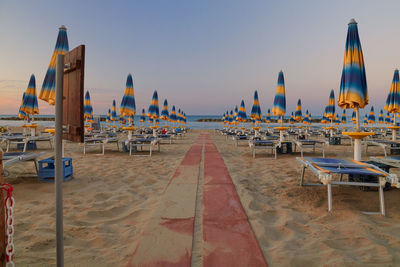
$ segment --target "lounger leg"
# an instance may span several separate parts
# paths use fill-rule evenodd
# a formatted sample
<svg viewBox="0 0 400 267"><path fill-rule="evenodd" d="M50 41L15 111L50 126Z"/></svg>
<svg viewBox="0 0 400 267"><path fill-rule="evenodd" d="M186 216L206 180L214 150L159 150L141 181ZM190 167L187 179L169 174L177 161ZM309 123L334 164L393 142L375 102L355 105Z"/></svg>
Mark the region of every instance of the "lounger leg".
<svg viewBox="0 0 400 267"><path fill-rule="evenodd" d="M300 186L303 186L305 172L305 168L307 167L303 166L301 174Z"/></svg>
<svg viewBox="0 0 400 267"><path fill-rule="evenodd" d="M253 149L253 158L255 158L255 153L256 155L255 150L255 149Z"/></svg>
<svg viewBox="0 0 400 267"><path fill-rule="evenodd" d="M331 212L332 208L332 196L331 183L328 183L327 187L328 193L328 211Z"/></svg>
<svg viewBox="0 0 400 267"><path fill-rule="evenodd" d="M381 184L379 188L380 205L380 210L382 215L385 216L385 209L384 196L383 187ZM381 177L380 179L382 179Z"/></svg>
<svg viewBox="0 0 400 267"><path fill-rule="evenodd" d="M132 153L132 145L129 141L130 151L129 155L130 154L131 157Z"/></svg>
<svg viewBox="0 0 400 267"><path fill-rule="evenodd" d="M324 148L323 146L322 151L323 158L325 158L325 153Z"/></svg>
<svg viewBox="0 0 400 267"><path fill-rule="evenodd" d="M36 159L34 160L35 168L37 174L38 176L38 163Z"/></svg>
<svg viewBox="0 0 400 267"><path fill-rule="evenodd" d="M385 157L387 157L387 152L385 147L384 150Z"/></svg>
<svg viewBox="0 0 400 267"><path fill-rule="evenodd" d="M150 144L150 158L152 154L152 146Z"/></svg>
<svg viewBox="0 0 400 267"><path fill-rule="evenodd" d="M7 141L7 145L6 152L9 152L9 149L10 143L11 142Z"/></svg>
<svg viewBox="0 0 400 267"><path fill-rule="evenodd" d="M102 145L102 155L106 154L105 153L105 144L104 143L100 144Z"/></svg>
<svg viewBox="0 0 400 267"><path fill-rule="evenodd" d="M342 181L343 177L343 174L340 174L340 179L338 180Z"/></svg>
<svg viewBox="0 0 400 267"><path fill-rule="evenodd" d="M28 142L24 142L24 145L23 152L26 152Z"/></svg>
<svg viewBox="0 0 400 267"><path fill-rule="evenodd" d="M277 158L277 152L275 147L274 149L275 161Z"/></svg>
<svg viewBox="0 0 400 267"><path fill-rule="evenodd" d="M301 157L303 157L303 149L301 148L300 147Z"/></svg>

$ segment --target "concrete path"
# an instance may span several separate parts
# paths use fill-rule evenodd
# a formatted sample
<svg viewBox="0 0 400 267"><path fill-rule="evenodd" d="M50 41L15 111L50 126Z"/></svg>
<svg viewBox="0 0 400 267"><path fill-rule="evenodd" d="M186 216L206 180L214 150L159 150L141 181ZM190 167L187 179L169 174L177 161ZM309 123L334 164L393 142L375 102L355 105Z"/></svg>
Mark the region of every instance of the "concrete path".
<svg viewBox="0 0 400 267"><path fill-rule="evenodd" d="M160 198L159 204L141 237L138 245L133 253L128 266L267 266L266 262L246 216L224 162L210 136L207 132L199 136L187 153Z"/></svg>

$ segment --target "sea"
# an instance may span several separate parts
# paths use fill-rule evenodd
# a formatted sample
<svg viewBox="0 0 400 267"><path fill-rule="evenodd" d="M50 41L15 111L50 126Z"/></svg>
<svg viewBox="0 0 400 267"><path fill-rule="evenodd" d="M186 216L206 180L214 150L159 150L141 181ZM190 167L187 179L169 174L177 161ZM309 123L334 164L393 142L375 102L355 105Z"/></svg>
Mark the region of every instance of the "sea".
<svg viewBox="0 0 400 267"><path fill-rule="evenodd" d="M219 119L222 117L219 115L187 115L187 122L186 127L193 129L222 129L223 125L219 122L211 122L197 121L200 120L208 120ZM2 118L8 118L17 117L17 115L0 115L0 126L20 126L27 123L22 120L5 120ZM46 121L40 119L42 118L51 118L55 115L36 115L35 118L36 124L46 127L54 127L54 121ZM134 124L137 126L148 126L151 124L148 122L142 123L138 120L140 120L140 116L135 116ZM110 125L123 126L118 122L108 123L104 121L100 122L103 126ZM342 127L354 127L354 123L351 123L351 118L347 118L348 123L344 125L341 124ZM264 123L260 125L263 127L269 126L273 127L279 125L276 123L272 123L268 124ZM166 123L160 119L160 126L167 125L172 126L176 126L176 124ZM317 123L313 123L311 127L319 127L328 126L323 124ZM251 127L250 123L241 123L237 126L242 127ZM316 119L320 118L320 116L312 116L312 119ZM106 115L98 115L102 118L106 118ZM300 125L299 123L294 125ZM289 126L289 124L286 125Z"/></svg>

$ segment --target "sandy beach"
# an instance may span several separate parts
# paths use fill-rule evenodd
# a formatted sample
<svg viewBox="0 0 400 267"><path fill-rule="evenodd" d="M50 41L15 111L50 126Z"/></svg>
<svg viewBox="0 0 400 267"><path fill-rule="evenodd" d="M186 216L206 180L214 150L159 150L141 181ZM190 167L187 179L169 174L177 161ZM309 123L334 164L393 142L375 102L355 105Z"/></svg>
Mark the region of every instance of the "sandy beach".
<svg viewBox="0 0 400 267"><path fill-rule="evenodd" d="M247 145L235 147L233 142L211 130L192 130L181 140L176 140L172 145L166 144L161 146L161 153L156 153L151 157L130 157L128 153L117 152L114 144L107 145L105 156L96 155L98 149L93 147L87 155L83 155L83 145L68 143L66 147L66 156L73 157L74 179L64 183L64 204L65 260L66 266L125 266L133 253L153 213L162 203L160 197L186 153L201 132L209 133L224 161L264 257L270 266L363 266L367 264L391 266L399 265L400 259L400 191L394 188L385 192L386 216L361 214L361 211L374 211L379 209L378 192L364 192L355 187L333 187L333 212L327 212L326 187L299 187L300 166L294 158L300 154L280 155L276 161L270 153L258 155L254 160ZM10 176L5 179L15 187L15 262L17 266L50 266L55 264L55 214L54 183L40 183L35 176L33 163L15 165L9 168ZM350 146L328 146L326 157L353 158ZM381 150L370 149L368 156L381 155ZM40 144L39 150L49 151L48 144ZM311 173L306 172L306 178L316 181ZM318 151L307 155L321 156Z"/></svg>

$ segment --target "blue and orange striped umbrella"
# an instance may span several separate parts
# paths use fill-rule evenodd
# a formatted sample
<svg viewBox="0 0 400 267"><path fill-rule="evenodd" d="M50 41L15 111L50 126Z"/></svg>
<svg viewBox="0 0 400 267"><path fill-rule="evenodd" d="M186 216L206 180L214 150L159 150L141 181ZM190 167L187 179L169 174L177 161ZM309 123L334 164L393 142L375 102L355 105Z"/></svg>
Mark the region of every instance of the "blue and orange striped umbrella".
<svg viewBox="0 0 400 267"><path fill-rule="evenodd" d="M291 112L291 116L289 120L289 121L290 124L294 124L295 123L295 119L294 114L295 113Z"/></svg>
<svg viewBox="0 0 400 267"><path fill-rule="evenodd" d="M88 91L87 90L84 99L84 103L83 107L84 111L84 118L86 119L90 119L92 116L93 109L91 103L90 99L90 95Z"/></svg>
<svg viewBox="0 0 400 267"><path fill-rule="evenodd" d="M116 104L115 100L113 100L111 112L111 116L110 117L111 121L117 121L119 118L117 116L116 108Z"/></svg>
<svg viewBox="0 0 400 267"><path fill-rule="evenodd" d="M270 109L268 109L267 112L265 120L266 120L266 123L271 123L272 122Z"/></svg>
<svg viewBox="0 0 400 267"><path fill-rule="evenodd" d="M388 111L387 114L385 118L385 122L386 124L390 124L392 120L391 119L390 113Z"/></svg>
<svg viewBox="0 0 400 267"><path fill-rule="evenodd" d="M247 120L247 116L245 106L244 100L242 100L241 103L238 113L237 120L239 122L246 122Z"/></svg>
<svg viewBox="0 0 400 267"><path fill-rule="evenodd" d="M299 98L298 100L295 113L294 118L296 122L301 122L303 120L302 113L301 105L301 101Z"/></svg>
<svg viewBox="0 0 400 267"><path fill-rule="evenodd" d="M369 124L373 124L377 121L376 120L374 112L374 108L372 105L370 112L368 116L368 122Z"/></svg>
<svg viewBox="0 0 400 267"><path fill-rule="evenodd" d="M22 107L24 102L25 94L26 94L24 91L23 96L21 102L21 104L19 108L18 117L21 119L27 119L27 117L26 113L22 111Z"/></svg>
<svg viewBox="0 0 400 267"><path fill-rule="evenodd" d="M337 113L335 116L335 120L334 121L335 125L339 125L340 123L339 115Z"/></svg>
<svg viewBox="0 0 400 267"><path fill-rule="evenodd" d="M400 89L399 72L397 68L394 72L394 74L392 82L388 96L386 102L384 109L390 113L399 113L400 111Z"/></svg>
<svg viewBox="0 0 400 267"><path fill-rule="evenodd" d="M35 76L32 74L30 78L28 86L23 99L23 103L21 107L21 111L25 113L27 115L32 115L39 114L38 103L36 93L36 87Z"/></svg>
<svg viewBox="0 0 400 267"><path fill-rule="evenodd" d="M186 114L187 113L183 112L183 123L186 124L187 122Z"/></svg>
<svg viewBox="0 0 400 267"><path fill-rule="evenodd" d="M310 115L311 116L308 110L306 110L306 112L303 122L304 124L309 125L311 124L311 119Z"/></svg>
<svg viewBox="0 0 400 267"><path fill-rule="evenodd" d="M177 121L177 116L175 108L175 107L173 104L171 111L171 115L170 113L169 119L171 123L176 123Z"/></svg>
<svg viewBox="0 0 400 267"><path fill-rule="evenodd" d="M107 123L111 122L111 109L108 109L107 118L106 116L106 121Z"/></svg>
<svg viewBox="0 0 400 267"><path fill-rule="evenodd" d="M164 101L163 107L161 113L160 119L161 117L161 119L166 121L169 120L168 102L166 98Z"/></svg>
<svg viewBox="0 0 400 267"><path fill-rule="evenodd" d="M280 71L278 77L277 87L275 96L273 104L272 112L274 116L284 116L286 112L286 100L285 91L284 76L282 71Z"/></svg>
<svg viewBox="0 0 400 267"><path fill-rule="evenodd" d="M144 123L146 120L146 118L145 109L142 109L142 112L140 118L140 122Z"/></svg>
<svg viewBox="0 0 400 267"><path fill-rule="evenodd" d="M378 122L381 124L384 124L384 116L383 111L381 108L380 113L378 118Z"/></svg>
<svg viewBox="0 0 400 267"><path fill-rule="evenodd" d="M55 89L56 59L59 54L65 55L69 50L66 26L60 26L59 31L54 51L51 58L49 66L44 79L41 91L39 95L39 98L47 102L51 105L55 105Z"/></svg>
<svg viewBox="0 0 400 267"><path fill-rule="evenodd" d="M326 118L329 120L334 120L335 118L335 105L334 90L331 90L329 98L328 106L326 108L326 112L325 110L326 116Z"/></svg>
<svg viewBox="0 0 400 267"><path fill-rule="evenodd" d="M149 109L147 115L150 118L154 119L158 119L159 117L159 109L158 98L158 94L156 90L155 90L153 94L153 95Z"/></svg>
<svg viewBox="0 0 400 267"><path fill-rule="evenodd" d="M127 78L125 91L121 102L119 112L122 117L126 116L128 117L130 122L131 122L131 118L129 117L136 115L136 107L135 100L133 83L133 79L131 74L128 74Z"/></svg>
<svg viewBox="0 0 400 267"><path fill-rule="evenodd" d="M369 115L365 114L363 123L364 125L368 125L368 116Z"/></svg>
<svg viewBox="0 0 400 267"><path fill-rule="evenodd" d="M250 117L254 120L255 120L256 123L261 120L261 111L260 104L258 96L258 94L257 89L254 93L253 105L252 108Z"/></svg>
<svg viewBox="0 0 400 267"><path fill-rule="evenodd" d="M234 121L237 122L238 114L239 111L238 110L237 104L236 106L235 104L233 119L234 117Z"/></svg>
<svg viewBox="0 0 400 267"><path fill-rule="evenodd" d="M343 124L347 123L346 113L346 109L343 109L343 112L341 118L341 123L343 123Z"/></svg>
<svg viewBox="0 0 400 267"><path fill-rule="evenodd" d="M342 109L357 108L363 108L369 103L366 78L363 55L359 37L357 24L353 18L348 25L348 31L347 35L343 66L338 104Z"/></svg>
<svg viewBox="0 0 400 267"><path fill-rule="evenodd" d="M324 113L321 119L321 123L324 124L330 123L329 122L327 118L326 119L325 113Z"/></svg>
<svg viewBox="0 0 400 267"><path fill-rule="evenodd" d="M353 110L351 119L354 124L356 123L356 114L355 110Z"/></svg>

